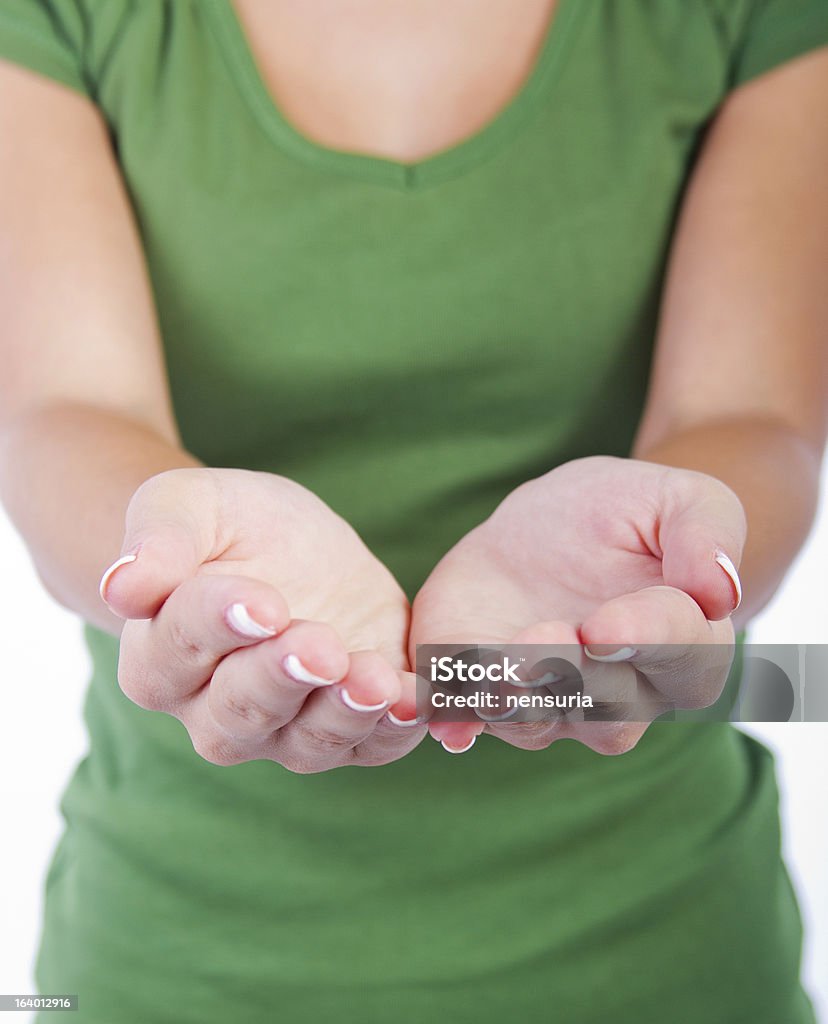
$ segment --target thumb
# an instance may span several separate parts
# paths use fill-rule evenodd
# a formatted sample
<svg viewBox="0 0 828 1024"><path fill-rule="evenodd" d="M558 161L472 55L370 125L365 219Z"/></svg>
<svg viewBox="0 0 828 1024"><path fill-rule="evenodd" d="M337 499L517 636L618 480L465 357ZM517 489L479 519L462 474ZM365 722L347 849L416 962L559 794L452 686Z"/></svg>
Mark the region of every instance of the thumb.
<svg viewBox="0 0 828 1024"><path fill-rule="evenodd" d="M180 469L166 471L148 479L134 492L127 509L122 554L103 574L99 587L101 597L115 614L126 619L144 619L153 617L173 591L183 582L194 575L200 565L214 555L219 509L218 493L206 469Z"/></svg>
<svg viewBox="0 0 828 1024"><path fill-rule="evenodd" d="M717 621L729 617L740 604L742 593L738 570L742 555L747 529L744 510L736 494L721 481L701 473L693 473L694 480L675 497L672 506L663 517L659 532L659 541L662 552L662 573L665 584L683 591L691 596L701 608L708 620Z"/></svg>

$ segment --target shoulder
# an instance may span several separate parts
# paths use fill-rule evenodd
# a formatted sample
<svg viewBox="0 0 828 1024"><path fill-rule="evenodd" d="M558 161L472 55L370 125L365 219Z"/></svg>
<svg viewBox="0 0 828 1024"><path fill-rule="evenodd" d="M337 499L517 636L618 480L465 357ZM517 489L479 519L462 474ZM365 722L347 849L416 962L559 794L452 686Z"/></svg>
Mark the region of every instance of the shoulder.
<svg viewBox="0 0 828 1024"><path fill-rule="evenodd" d="M702 0L702 6L718 33L728 61L728 85L732 89L790 60L828 44L828 0Z"/></svg>
<svg viewBox="0 0 828 1024"><path fill-rule="evenodd" d="M156 36L161 35L163 27L187 14L195 0L1 0L0 5L0 57L58 79L80 91L94 95L100 78L118 47L129 36L155 31Z"/></svg>
<svg viewBox="0 0 828 1024"><path fill-rule="evenodd" d="M602 0L591 9L595 16L600 11L604 26L614 48L635 47L654 61L672 67L679 78L703 74L720 75L724 93L780 64L828 44L828 0L693 0L692 4L685 0Z"/></svg>
<svg viewBox="0 0 828 1024"><path fill-rule="evenodd" d="M159 62L166 41L173 30L198 19L202 4L210 0L3 0L0 4L0 55L33 65L37 63L36 53L52 54L68 67L71 61L77 77L76 86L95 96L115 60L131 50L152 61L154 46ZM33 57L27 60L30 49Z"/></svg>

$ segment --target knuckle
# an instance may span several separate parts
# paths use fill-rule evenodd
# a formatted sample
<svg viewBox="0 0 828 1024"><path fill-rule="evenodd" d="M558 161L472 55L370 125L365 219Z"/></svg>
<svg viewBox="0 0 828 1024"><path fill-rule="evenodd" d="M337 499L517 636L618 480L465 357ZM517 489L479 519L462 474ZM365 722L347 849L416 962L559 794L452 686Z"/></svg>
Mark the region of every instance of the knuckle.
<svg viewBox="0 0 828 1024"><path fill-rule="evenodd" d="M154 477L150 477L142 482L133 492L127 505L126 512L127 526L135 514L139 511L144 504L151 500L152 496L157 490L157 485Z"/></svg>
<svg viewBox="0 0 828 1024"><path fill-rule="evenodd" d="M740 516L744 514L744 507L742 501L734 490L723 481L715 477L711 477L715 491L717 491L725 501L729 503L734 514Z"/></svg>
<svg viewBox="0 0 828 1024"><path fill-rule="evenodd" d="M382 766L396 761L411 747L409 743L402 749L397 745L393 750L386 747L380 747L375 744L359 744L348 752L349 756L349 763L355 764L366 767Z"/></svg>
<svg viewBox="0 0 828 1024"><path fill-rule="evenodd" d="M323 752L342 752L350 749L354 744L352 739L343 735L334 729L321 724L310 725L298 717L293 723L298 743L316 753Z"/></svg>
<svg viewBox="0 0 828 1024"><path fill-rule="evenodd" d="M293 749L282 753L276 759L285 769L295 774L306 775L317 774L338 766L342 762L325 760L317 756L312 756L304 751Z"/></svg>
<svg viewBox="0 0 828 1024"><path fill-rule="evenodd" d="M507 742L526 750L535 751L543 749L549 746L555 737L555 726L543 721L528 723L518 723L498 727L497 735Z"/></svg>
<svg viewBox="0 0 828 1024"><path fill-rule="evenodd" d="M170 488L175 486L180 479L188 474L186 469L174 468L161 471L147 478L137 487L133 493L131 501L137 504L143 501L150 501L156 497L164 495Z"/></svg>
<svg viewBox="0 0 828 1024"><path fill-rule="evenodd" d="M728 673L716 667L707 672L699 671L687 675L685 683L677 693L671 694L673 705L677 708L685 710L699 710L710 707L719 699L726 683Z"/></svg>
<svg viewBox="0 0 828 1024"><path fill-rule="evenodd" d="M117 678L120 689L128 699L137 705L148 710L168 710L172 705L164 683L158 677L128 661L122 659L119 663L117 674Z"/></svg>
<svg viewBox="0 0 828 1024"><path fill-rule="evenodd" d="M168 492L170 483L175 470L166 470L143 481L133 492L126 508L126 523L127 531L147 515L151 514L153 510Z"/></svg>
<svg viewBox="0 0 828 1024"><path fill-rule="evenodd" d="M195 751L202 759L219 766L231 766L242 762L247 759L240 754L237 748L230 740L210 731L190 734L191 741Z"/></svg>
<svg viewBox="0 0 828 1024"><path fill-rule="evenodd" d="M272 712L264 708L248 695L228 686L221 695L221 703L226 713L233 719L239 719L252 726L264 729L273 723L275 717Z"/></svg>
<svg viewBox="0 0 828 1024"><path fill-rule="evenodd" d="M191 628L176 618L168 626L169 643L177 659L184 665L189 667L199 665L205 660L205 648L204 639L195 634Z"/></svg>
<svg viewBox="0 0 828 1024"><path fill-rule="evenodd" d="M646 727L639 724L625 723L613 723L608 726L602 726L594 735L589 745L599 753L610 756L615 756L629 752L637 745Z"/></svg>
<svg viewBox="0 0 828 1024"><path fill-rule="evenodd" d="M680 697L674 700L674 704L676 708L684 710L700 710L710 707L718 699L719 693L712 693L705 689L701 690L691 689L682 693Z"/></svg>

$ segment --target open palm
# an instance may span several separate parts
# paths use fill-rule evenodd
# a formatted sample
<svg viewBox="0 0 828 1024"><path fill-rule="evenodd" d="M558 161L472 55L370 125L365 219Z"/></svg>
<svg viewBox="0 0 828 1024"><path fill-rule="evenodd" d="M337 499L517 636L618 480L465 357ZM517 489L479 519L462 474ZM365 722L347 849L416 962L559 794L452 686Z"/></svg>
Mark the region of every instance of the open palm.
<svg viewBox="0 0 828 1024"><path fill-rule="evenodd" d="M639 647L652 645L732 644L733 630L729 618L739 597L735 570L744 544L745 522L741 505L729 487L704 474L632 460L598 456L569 462L513 490L489 518L463 538L436 566L414 601L409 646L413 664L417 643L509 643L584 644L594 653L626 662L641 674L654 691L689 707L713 703L725 681L726 671L710 685L710 673L699 673L705 688L682 666L654 663L653 652ZM543 722L521 725L486 725L485 729L518 746L540 747L563 735L571 735L604 752L620 752L633 746L648 724L637 722L567 724ZM452 750L465 749L484 724L440 722L431 731Z"/></svg>

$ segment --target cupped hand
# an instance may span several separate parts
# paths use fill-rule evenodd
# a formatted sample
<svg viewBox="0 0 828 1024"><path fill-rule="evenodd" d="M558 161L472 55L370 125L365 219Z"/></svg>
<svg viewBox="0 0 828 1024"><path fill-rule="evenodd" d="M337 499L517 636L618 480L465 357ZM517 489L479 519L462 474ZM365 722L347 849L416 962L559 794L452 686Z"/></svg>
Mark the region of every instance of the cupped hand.
<svg viewBox="0 0 828 1024"><path fill-rule="evenodd" d="M243 469L174 469L150 478L135 492L128 507L122 557L104 575L100 590L110 609L126 620L121 636L118 676L122 691L139 706L172 714L184 724L198 754L221 766L268 758L296 772L320 771L347 764L385 764L409 752L426 734L422 726L405 727L414 719L414 677L407 669L408 601L391 573L370 553L356 532L321 500L299 484L276 475Z"/></svg>
<svg viewBox="0 0 828 1024"><path fill-rule="evenodd" d="M558 738L573 737L602 753L622 753L635 745L651 721L669 707L702 708L716 702L726 680L735 636L730 617L742 596L737 571L746 535L745 513L736 495L723 483L705 474L628 459L599 456L572 461L516 488L489 517L454 546L433 570L414 601L409 642L410 664L416 664L416 645L508 643L566 645L566 651L578 650L581 669L590 670L600 701L602 680L597 665L605 665L605 694L634 689L637 720L585 721L569 715L515 724L435 720L430 732L453 752L465 751L483 729L520 748L541 749Z"/></svg>

